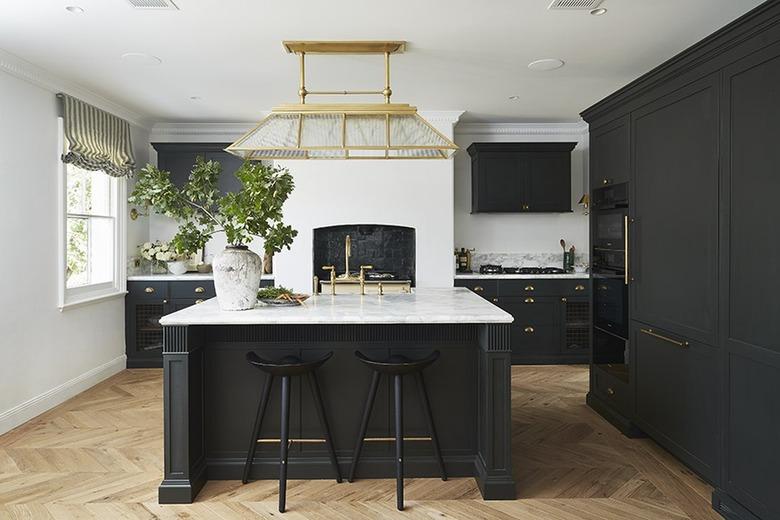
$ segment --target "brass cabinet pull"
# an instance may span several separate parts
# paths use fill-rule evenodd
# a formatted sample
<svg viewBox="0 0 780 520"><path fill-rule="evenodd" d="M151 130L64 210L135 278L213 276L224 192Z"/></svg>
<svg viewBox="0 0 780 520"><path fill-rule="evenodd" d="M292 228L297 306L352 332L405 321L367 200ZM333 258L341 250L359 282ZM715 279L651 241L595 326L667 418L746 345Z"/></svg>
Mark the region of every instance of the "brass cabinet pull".
<svg viewBox="0 0 780 520"><path fill-rule="evenodd" d="M144 292L150 294L155 292L155 291L154 287L147 287L143 290L146 291Z"/></svg>
<svg viewBox="0 0 780 520"><path fill-rule="evenodd" d="M575 286L575 291L583 291L585 290L585 286L580 284Z"/></svg>
<svg viewBox="0 0 780 520"><path fill-rule="evenodd" d="M497 303L499 300L498 298L492 298L492 301Z"/></svg>
<svg viewBox="0 0 780 520"><path fill-rule="evenodd" d="M565 297L563 297L561 298L561 302L567 303L566 302L569 300Z"/></svg>
<svg viewBox="0 0 780 520"><path fill-rule="evenodd" d="M534 333L534 329L532 326L528 326L524 328L524 332L528 334L530 334Z"/></svg>
<svg viewBox="0 0 780 520"><path fill-rule="evenodd" d="M535 290L534 286L530 285L526 286L525 287L525 291L533 291Z"/></svg>
<svg viewBox="0 0 780 520"><path fill-rule="evenodd" d="M200 286L199 286L194 289L194 292L200 294L205 292L205 288Z"/></svg>
<svg viewBox="0 0 780 520"><path fill-rule="evenodd" d="M195 299L195 304L199 304L204 302L204 300L202 299L197 299L196 301Z"/></svg>
<svg viewBox="0 0 780 520"><path fill-rule="evenodd" d="M531 304L533 304L535 302L534 298L528 297L530 298L525 298L524 303Z"/></svg>
<svg viewBox="0 0 780 520"><path fill-rule="evenodd" d="M484 290L485 289L481 286L474 286L473 289L474 292L483 292Z"/></svg>
<svg viewBox="0 0 780 520"><path fill-rule="evenodd" d="M615 392L613 388L609 387L607 389L607 394L611 396L614 396L615 394Z"/></svg>
<svg viewBox="0 0 780 520"><path fill-rule="evenodd" d="M525 210L529 210L529 205L527 204L523 204L522 209Z"/></svg>
<svg viewBox="0 0 780 520"><path fill-rule="evenodd" d="M673 344L679 347L684 348L689 347L689 341L681 341L670 338L657 333L651 329L640 329L641 332L645 334L653 337Z"/></svg>
<svg viewBox="0 0 780 520"><path fill-rule="evenodd" d="M624 215L624 284L628 285L630 280L629 273L629 217Z"/></svg>

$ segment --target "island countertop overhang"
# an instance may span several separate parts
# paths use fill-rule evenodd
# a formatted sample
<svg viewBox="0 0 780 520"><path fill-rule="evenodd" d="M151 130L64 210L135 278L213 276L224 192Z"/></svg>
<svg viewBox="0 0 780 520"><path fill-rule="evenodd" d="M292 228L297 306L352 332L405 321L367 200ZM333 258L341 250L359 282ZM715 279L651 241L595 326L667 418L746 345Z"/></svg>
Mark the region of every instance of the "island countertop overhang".
<svg viewBox="0 0 780 520"><path fill-rule="evenodd" d="M211 325L299 325L322 324L449 324L510 323L514 320L510 314L465 288L417 288L412 294L360 295L340 295L334 296L322 294L309 298L303 305L296 307L260 307L245 311L221 311L215 298L164 316L159 322L164 326Z"/></svg>

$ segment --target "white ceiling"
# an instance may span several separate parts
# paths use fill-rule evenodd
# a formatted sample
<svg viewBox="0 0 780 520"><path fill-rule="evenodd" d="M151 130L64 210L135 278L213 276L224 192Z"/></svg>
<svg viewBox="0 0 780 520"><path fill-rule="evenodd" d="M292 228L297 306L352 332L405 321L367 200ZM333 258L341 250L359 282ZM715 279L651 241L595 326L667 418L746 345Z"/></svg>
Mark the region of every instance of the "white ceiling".
<svg viewBox="0 0 780 520"><path fill-rule="evenodd" d="M0 48L70 81L75 82L152 120L248 122L278 103L296 102L298 60L282 51L281 39L407 39L408 53L393 57L393 101L413 103L422 110L466 110L463 120L499 122L562 122L579 120L579 112L762 2L758 0L604 0L608 13L597 18L586 11L548 11L549 0L397 0L389 3L364 0L175 0L181 10L155 11L133 9L126 0L20 0L3 2L0 14ZM383 81L383 65L380 57L310 57L307 69L307 86L311 89L381 89ZM566 66L556 71L532 72L525 67L533 60L550 57L564 59ZM156 66L128 63L119 58L130 51L160 56L162 64ZM63 9L67 4L84 7L84 14L73 14Z"/></svg>

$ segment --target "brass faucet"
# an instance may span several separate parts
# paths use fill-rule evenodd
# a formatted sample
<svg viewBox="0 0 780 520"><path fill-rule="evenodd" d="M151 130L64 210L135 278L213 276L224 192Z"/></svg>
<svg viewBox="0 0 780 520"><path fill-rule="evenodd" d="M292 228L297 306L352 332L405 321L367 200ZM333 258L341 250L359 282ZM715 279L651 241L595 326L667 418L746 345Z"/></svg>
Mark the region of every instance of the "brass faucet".
<svg viewBox="0 0 780 520"><path fill-rule="evenodd" d="M361 295L365 295L365 271L370 269L374 269L372 265L361 265L360 268L359 279L360 285Z"/></svg>
<svg viewBox="0 0 780 520"><path fill-rule="evenodd" d="M351 239L350 235L346 235L345 242L345 270L344 274L338 277L345 279L349 279L350 277L349 263L349 259L351 255Z"/></svg>
<svg viewBox="0 0 780 520"><path fill-rule="evenodd" d="M322 267L323 271L324 270L330 271L330 286L332 295L336 295L336 277L335 266L331 265L327 265Z"/></svg>

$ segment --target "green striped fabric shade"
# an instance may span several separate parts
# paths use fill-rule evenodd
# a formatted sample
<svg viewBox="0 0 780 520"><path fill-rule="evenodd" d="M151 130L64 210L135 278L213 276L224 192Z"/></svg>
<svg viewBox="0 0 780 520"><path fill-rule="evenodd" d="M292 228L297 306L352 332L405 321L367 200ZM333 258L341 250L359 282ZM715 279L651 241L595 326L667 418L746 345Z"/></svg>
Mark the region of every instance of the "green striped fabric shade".
<svg viewBox="0 0 780 520"><path fill-rule="evenodd" d="M101 170L114 177L131 176L135 166L129 123L120 118L66 94L56 95L62 102L65 137L67 141L67 150L62 157L63 162L70 163L87 170Z"/></svg>

